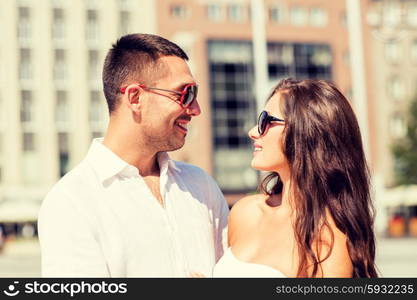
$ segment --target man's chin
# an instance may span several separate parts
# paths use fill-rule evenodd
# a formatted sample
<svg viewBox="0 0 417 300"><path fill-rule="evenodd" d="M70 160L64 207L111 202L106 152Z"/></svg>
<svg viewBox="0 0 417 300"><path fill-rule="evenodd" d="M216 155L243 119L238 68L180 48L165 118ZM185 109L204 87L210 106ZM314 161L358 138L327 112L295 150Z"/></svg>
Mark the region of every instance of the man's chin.
<svg viewBox="0 0 417 300"><path fill-rule="evenodd" d="M185 142L185 139L181 141L177 141L173 143L170 143L168 147L167 148L166 152L170 152L175 151L180 149L184 146Z"/></svg>

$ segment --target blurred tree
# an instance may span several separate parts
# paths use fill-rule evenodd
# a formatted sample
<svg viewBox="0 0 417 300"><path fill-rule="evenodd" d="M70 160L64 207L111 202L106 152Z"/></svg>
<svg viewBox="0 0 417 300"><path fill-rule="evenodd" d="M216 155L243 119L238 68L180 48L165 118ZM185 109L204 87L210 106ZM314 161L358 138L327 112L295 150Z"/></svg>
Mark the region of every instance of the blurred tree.
<svg viewBox="0 0 417 300"><path fill-rule="evenodd" d="M392 147L392 151L396 161L395 166L396 180L398 185L417 184L417 94L410 104L409 110L406 119L407 128L406 129L406 133L404 137L400 139L398 139Z"/></svg>

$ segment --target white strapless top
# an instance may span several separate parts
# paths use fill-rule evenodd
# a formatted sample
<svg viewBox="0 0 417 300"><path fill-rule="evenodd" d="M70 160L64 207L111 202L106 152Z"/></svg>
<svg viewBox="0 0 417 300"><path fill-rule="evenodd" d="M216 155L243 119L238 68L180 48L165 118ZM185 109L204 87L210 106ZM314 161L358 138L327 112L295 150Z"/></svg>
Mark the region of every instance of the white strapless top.
<svg viewBox="0 0 417 300"><path fill-rule="evenodd" d="M215 266L213 270L213 277L266 277L281 278L286 277L283 273L269 266L261 264L244 262L236 258L232 252L231 248L228 248Z"/></svg>

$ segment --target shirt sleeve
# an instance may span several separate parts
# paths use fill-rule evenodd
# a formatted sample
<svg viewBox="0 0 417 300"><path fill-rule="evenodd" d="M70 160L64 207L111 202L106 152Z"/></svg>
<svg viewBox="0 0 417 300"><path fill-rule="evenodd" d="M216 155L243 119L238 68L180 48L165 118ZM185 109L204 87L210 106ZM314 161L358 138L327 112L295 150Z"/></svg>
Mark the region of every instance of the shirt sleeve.
<svg viewBox="0 0 417 300"><path fill-rule="evenodd" d="M227 235L227 228L229 211L229 207L219 187L215 181L209 176L210 189L211 193L211 201L213 201L213 215L214 221L213 223L215 227L214 229L215 235L214 239L215 241L215 245L216 263L223 255L225 250L228 246Z"/></svg>
<svg viewBox="0 0 417 300"><path fill-rule="evenodd" d="M42 271L42 277L110 277L102 251L98 242L85 215L76 206L72 201L68 194L56 189L49 193L42 204L38 219L38 230L41 249Z"/></svg>

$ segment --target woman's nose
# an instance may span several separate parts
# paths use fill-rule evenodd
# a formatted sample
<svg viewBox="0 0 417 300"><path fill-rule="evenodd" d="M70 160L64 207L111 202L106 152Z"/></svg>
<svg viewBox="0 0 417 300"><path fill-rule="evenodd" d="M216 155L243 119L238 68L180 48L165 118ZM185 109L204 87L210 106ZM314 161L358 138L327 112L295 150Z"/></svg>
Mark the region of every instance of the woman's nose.
<svg viewBox="0 0 417 300"><path fill-rule="evenodd" d="M258 129L257 131L257 126L255 126L251 128L248 132L248 136L252 139L257 139L259 136Z"/></svg>

